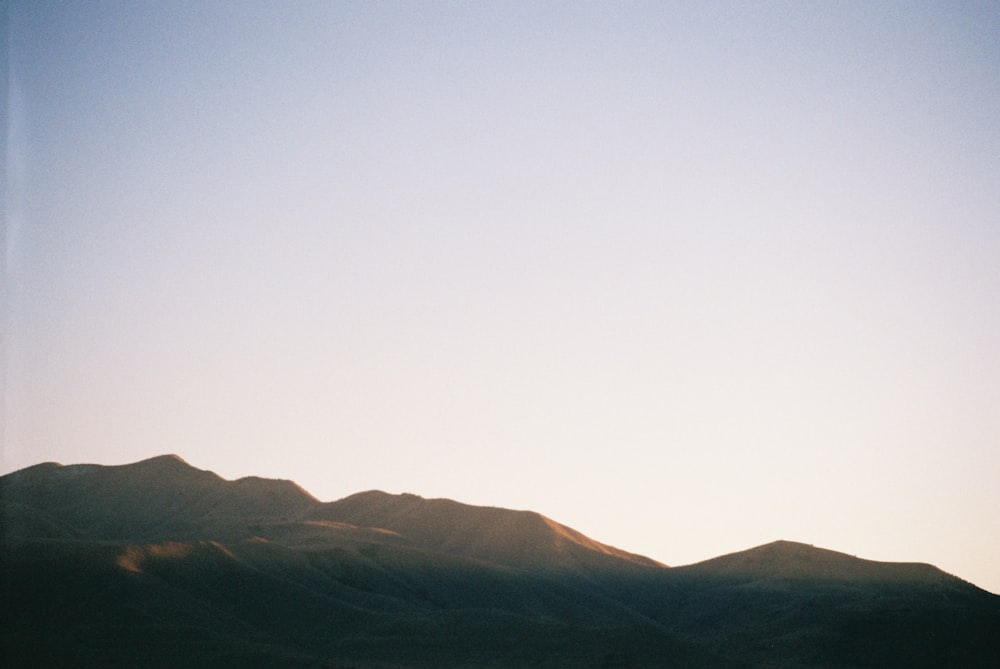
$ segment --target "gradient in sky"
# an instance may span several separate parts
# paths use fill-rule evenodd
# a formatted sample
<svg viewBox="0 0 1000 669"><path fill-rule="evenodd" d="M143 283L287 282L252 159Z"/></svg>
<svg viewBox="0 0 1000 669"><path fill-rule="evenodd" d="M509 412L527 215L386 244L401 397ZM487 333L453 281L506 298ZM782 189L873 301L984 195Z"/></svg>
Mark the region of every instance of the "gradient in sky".
<svg viewBox="0 0 1000 669"><path fill-rule="evenodd" d="M785 537L877 559L925 561L1000 593L1000 6L996 2L538 3L75 3L13 1L6 14L3 472L45 461L120 464L171 451L228 478L254 474L293 479L325 501L370 488L539 511L595 538L673 564L687 563Z"/></svg>

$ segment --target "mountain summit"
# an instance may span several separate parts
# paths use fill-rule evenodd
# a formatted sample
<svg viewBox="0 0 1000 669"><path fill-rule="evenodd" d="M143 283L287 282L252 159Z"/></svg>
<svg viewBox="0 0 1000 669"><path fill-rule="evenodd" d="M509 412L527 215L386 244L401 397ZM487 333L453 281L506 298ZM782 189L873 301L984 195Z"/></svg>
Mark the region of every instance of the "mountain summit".
<svg viewBox="0 0 1000 669"><path fill-rule="evenodd" d="M292 482L250 476L231 482L171 455L122 466L41 464L0 477L2 528L0 658L4 667L189 666L429 668L443 666L546 667L1000 667L1000 599L929 565L876 562L784 540L676 569L597 541L536 512L472 506L451 500L369 491L324 504Z"/></svg>
<svg viewBox="0 0 1000 669"><path fill-rule="evenodd" d="M846 582L921 583L952 584L955 579L932 565L917 563L891 563L866 560L842 553L792 541L781 540L747 550L715 558L683 568L690 574L709 574L715 577L725 577L749 581L765 579L806 580L834 580Z"/></svg>

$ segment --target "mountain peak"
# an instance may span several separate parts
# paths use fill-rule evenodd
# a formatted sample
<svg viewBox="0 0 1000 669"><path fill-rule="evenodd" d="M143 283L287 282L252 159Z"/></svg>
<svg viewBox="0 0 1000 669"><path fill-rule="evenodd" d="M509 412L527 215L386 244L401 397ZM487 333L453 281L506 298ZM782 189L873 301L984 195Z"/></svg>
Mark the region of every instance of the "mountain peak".
<svg viewBox="0 0 1000 669"><path fill-rule="evenodd" d="M160 467L183 468L187 468L196 469L180 456L176 454L163 454L146 459L126 466L141 467Z"/></svg>
<svg viewBox="0 0 1000 669"><path fill-rule="evenodd" d="M182 457L175 453L168 453L170 454L165 454L151 458L149 459L152 461L177 462L182 463L188 466L188 464Z"/></svg>
<svg viewBox="0 0 1000 669"><path fill-rule="evenodd" d="M873 561L795 541L779 540L739 552L733 553L681 568L690 572L721 577L755 580L766 579L810 579L923 583L939 583L955 578L930 565L919 563L901 563Z"/></svg>

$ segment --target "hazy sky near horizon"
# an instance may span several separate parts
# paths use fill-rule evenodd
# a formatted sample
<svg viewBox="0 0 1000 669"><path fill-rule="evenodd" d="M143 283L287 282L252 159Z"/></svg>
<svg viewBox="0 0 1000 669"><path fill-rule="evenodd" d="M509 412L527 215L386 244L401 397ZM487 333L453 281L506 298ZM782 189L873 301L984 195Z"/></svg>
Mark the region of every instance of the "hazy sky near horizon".
<svg viewBox="0 0 1000 669"><path fill-rule="evenodd" d="M1000 4L995 2L529 3L66 3L13 1L7 15L3 473L46 460L120 464L170 451L228 478L252 474L293 479L326 501L371 488L538 511L599 540L681 565L784 537L876 559L925 561L1000 593Z"/></svg>

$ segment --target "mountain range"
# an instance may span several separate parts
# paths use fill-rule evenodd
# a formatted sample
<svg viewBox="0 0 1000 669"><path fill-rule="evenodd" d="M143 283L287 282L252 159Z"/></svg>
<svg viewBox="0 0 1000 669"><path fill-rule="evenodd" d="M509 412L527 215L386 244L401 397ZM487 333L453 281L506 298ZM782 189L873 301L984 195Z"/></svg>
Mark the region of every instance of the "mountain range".
<svg viewBox="0 0 1000 669"><path fill-rule="evenodd" d="M329 668L550 667L1000 667L1000 598L927 564L874 562L796 542L781 541L677 568L601 543L536 512L472 506L449 500L368 490L333 502L321 502L291 481L252 477L229 481L170 454L123 466L40 464L0 477L0 587L0 665L7 667L325 667Z"/></svg>

